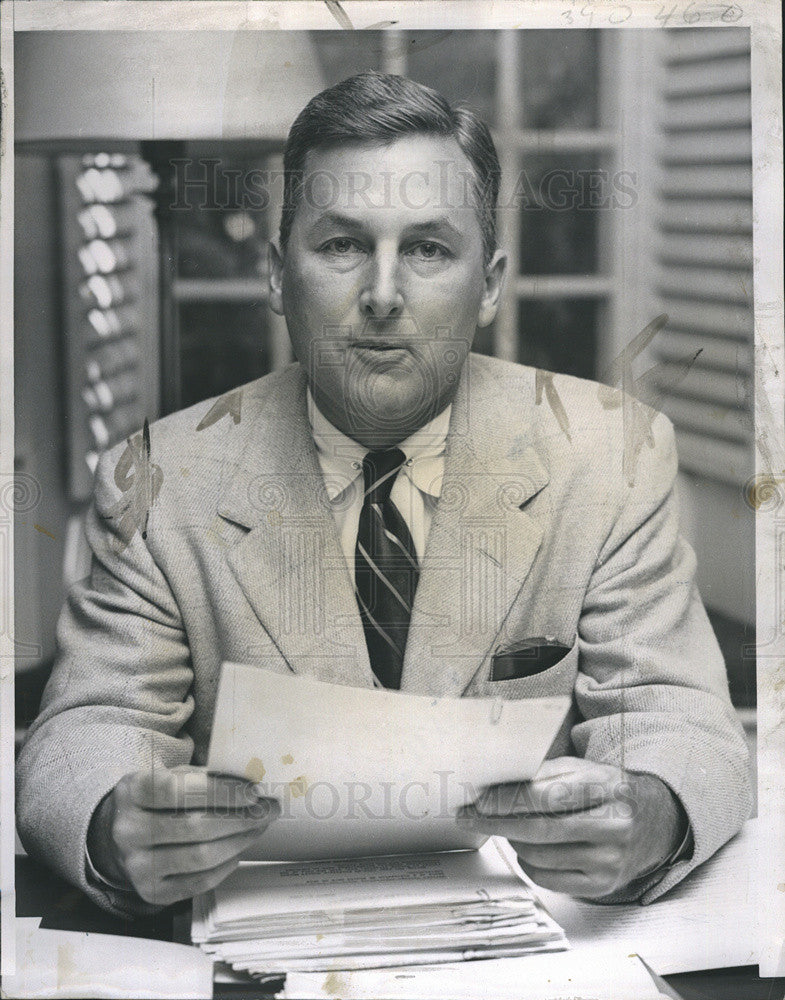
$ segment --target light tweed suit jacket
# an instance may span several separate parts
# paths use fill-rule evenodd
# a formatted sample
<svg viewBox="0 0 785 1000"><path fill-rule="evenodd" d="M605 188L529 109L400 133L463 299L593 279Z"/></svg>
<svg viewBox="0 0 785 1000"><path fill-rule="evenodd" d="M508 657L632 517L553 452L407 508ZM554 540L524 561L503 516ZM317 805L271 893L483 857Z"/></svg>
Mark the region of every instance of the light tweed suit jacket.
<svg viewBox="0 0 785 1000"><path fill-rule="evenodd" d="M656 775L676 793L688 814L694 838L694 855L635 889L645 903L667 890L738 831L750 809L745 739L729 700L723 661L693 581L694 554L679 536L674 480L678 462L668 419L606 395L597 384L472 355L463 371L452 411L443 487L424 556L403 668L401 691L456 697L494 694L512 698L572 693L574 706L550 753L577 755ZM220 662L227 659L346 685L373 685L362 626L307 421L304 371L295 365L243 387L230 401L207 401L151 426L151 465L144 465L140 439L107 453L99 467L87 531L94 554L91 576L73 589L59 624L59 658L18 764L18 829L26 847L109 909L127 914L151 909L134 896L97 887L85 869L85 839L92 812L123 775L153 762L170 766L206 760ZM497 649L547 634L572 647L564 660L534 676L490 682L490 658ZM259 726L275 706L259 706Z"/></svg>

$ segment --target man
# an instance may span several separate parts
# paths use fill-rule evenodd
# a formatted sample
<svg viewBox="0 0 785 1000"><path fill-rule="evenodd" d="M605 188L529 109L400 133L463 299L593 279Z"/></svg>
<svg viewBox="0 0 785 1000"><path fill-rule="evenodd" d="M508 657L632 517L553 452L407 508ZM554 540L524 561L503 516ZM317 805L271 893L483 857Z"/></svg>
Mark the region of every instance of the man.
<svg viewBox="0 0 785 1000"><path fill-rule="evenodd" d="M722 659L693 582L694 556L677 534L674 434L667 419L605 395L596 384L561 376L541 392L550 375L469 354L475 331L495 318L506 260L495 242L499 165L488 130L470 111L453 108L437 93L400 77L364 73L313 98L291 129L285 156L285 205L270 278L270 307L285 316L298 364L249 385L239 393L168 417L101 460L87 531L94 553L92 575L72 591L60 625L60 657L19 763L18 829L27 847L116 913L140 913L217 885L277 814L276 804L256 801L249 783L206 775L205 763L220 663L228 659L338 683L458 697L573 694L573 709L535 781L489 790L458 819L477 831L508 836L530 876L543 886L602 900L656 899L737 832L750 809L746 749L729 697ZM533 653L526 668L498 678L495 655ZM629 412L642 434L630 445ZM276 706L259 706L259 726Z"/></svg>

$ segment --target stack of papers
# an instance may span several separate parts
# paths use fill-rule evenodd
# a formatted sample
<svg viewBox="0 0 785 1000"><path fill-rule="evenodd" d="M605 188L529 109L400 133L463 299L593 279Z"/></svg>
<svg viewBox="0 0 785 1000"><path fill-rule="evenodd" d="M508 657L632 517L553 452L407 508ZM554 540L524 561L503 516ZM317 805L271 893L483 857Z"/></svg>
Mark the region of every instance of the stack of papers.
<svg viewBox="0 0 785 1000"><path fill-rule="evenodd" d="M563 950L569 946L562 930L489 842L483 850L278 864L244 862L219 887L195 899L191 939L205 951L239 971L261 976L277 973L365 969L520 956L534 952Z"/></svg>

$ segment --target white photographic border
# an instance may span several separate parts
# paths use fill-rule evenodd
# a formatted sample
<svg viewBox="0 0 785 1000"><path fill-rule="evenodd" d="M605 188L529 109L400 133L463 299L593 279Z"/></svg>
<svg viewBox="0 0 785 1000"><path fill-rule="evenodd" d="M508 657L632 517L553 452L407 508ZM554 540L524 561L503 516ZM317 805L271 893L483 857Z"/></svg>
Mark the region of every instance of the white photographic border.
<svg viewBox="0 0 785 1000"><path fill-rule="evenodd" d="M738 3L633 0L623 3L606 0L506 0L376 0L372 2L300 0L234 2L230 0L127 0L121 3L86 0L1 1L0 6L0 56L3 70L2 99L0 250L0 366L0 490L13 489L13 374L13 31L211 30L232 31L362 28L390 23L401 29L570 28L564 13L572 10L574 28L588 27L583 10L592 10L591 28L661 28L661 7L675 10L668 27L714 27L723 24L723 10L732 6L740 12L734 25L752 28L752 121L754 197L754 283L756 470L756 566L759 822L766 832L759 870L760 960L761 975L785 975L785 730L785 431L785 352L783 341L781 10L777 0L742 0ZM14 875L13 550L8 546L1 551L0 580L0 732L0 888L2 892L2 974L14 970ZM688 12L705 12L697 23L688 19Z"/></svg>

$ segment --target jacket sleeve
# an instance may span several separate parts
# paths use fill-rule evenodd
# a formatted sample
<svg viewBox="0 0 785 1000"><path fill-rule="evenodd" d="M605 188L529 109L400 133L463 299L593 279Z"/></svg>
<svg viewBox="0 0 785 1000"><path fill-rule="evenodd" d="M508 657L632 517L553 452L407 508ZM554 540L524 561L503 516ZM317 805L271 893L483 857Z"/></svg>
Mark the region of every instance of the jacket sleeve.
<svg viewBox="0 0 785 1000"><path fill-rule="evenodd" d="M679 534L675 483L677 460L672 424L660 414L652 421L652 441L642 444L630 483L626 477L614 504L617 514L597 560L583 606L579 628L580 668L574 693L582 719L572 730L572 742L581 756L660 778L674 792L686 812L693 838L693 852L607 901L614 902L638 898L647 904L672 887L738 832L751 809L748 753L744 734L730 700L724 662L694 581L695 555Z"/></svg>
<svg viewBox="0 0 785 1000"><path fill-rule="evenodd" d="M136 526L128 542L128 498L114 485L115 450L102 458L97 474L94 502L87 515L86 532L92 551L91 575L72 588L58 624L58 654L39 715L30 730L17 764L17 826L26 850L86 892L99 905L122 916L150 913L160 908L145 903L132 892L118 892L90 876L86 850L87 827L98 804L123 776L141 768L188 764L194 747L184 728L193 710L191 657L179 611L166 580ZM156 531L156 509L153 503L147 527Z"/></svg>

